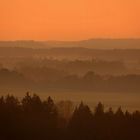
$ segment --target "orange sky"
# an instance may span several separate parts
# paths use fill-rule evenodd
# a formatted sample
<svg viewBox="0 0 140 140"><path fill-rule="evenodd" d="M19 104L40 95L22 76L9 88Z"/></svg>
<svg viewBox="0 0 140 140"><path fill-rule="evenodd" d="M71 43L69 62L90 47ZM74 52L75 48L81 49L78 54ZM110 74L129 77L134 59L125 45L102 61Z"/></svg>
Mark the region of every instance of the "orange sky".
<svg viewBox="0 0 140 140"><path fill-rule="evenodd" d="M92 38L140 38L140 0L0 0L0 40L28 40L26 39L33 40L78 40Z"/></svg>

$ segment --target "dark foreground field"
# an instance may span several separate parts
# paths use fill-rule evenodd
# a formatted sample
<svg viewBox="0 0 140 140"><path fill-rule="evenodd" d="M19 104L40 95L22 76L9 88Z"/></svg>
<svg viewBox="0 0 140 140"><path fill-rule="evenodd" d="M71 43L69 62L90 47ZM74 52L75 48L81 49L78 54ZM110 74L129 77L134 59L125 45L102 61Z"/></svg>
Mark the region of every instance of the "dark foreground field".
<svg viewBox="0 0 140 140"><path fill-rule="evenodd" d="M41 100L39 96L35 95L31 96L28 92L23 99L19 100L15 97L10 95L0 98L0 140L140 140L140 111L135 111L132 113L122 111L121 107L114 111L110 108L106 111L104 111L104 107L101 102L96 106L94 112L91 111L89 107L82 102L75 108L71 101L61 101L58 103L54 103L50 96L45 100Z"/></svg>

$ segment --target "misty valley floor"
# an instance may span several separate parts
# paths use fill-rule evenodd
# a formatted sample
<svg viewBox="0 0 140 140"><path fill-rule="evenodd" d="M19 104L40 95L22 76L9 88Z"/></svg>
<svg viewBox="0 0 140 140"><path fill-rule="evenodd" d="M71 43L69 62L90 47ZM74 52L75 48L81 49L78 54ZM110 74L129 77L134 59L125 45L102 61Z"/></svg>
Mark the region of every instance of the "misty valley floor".
<svg viewBox="0 0 140 140"><path fill-rule="evenodd" d="M54 98L56 103L62 100L66 101L67 100L71 101L76 105L83 101L93 110L96 105L98 102L102 102L105 106L105 108L107 108L111 106L114 110L121 106L123 110L128 110L131 112L136 110L140 110L140 101L139 103L140 95L137 93L102 93L86 92L82 92L66 91L62 90L64 91L57 91L39 92L30 92L33 93L37 93L40 97L42 99L46 99L46 97L50 96ZM0 96L5 95L7 95L7 93L14 95L20 99L22 99L27 91L15 92L14 93L11 89L10 91L0 92Z"/></svg>

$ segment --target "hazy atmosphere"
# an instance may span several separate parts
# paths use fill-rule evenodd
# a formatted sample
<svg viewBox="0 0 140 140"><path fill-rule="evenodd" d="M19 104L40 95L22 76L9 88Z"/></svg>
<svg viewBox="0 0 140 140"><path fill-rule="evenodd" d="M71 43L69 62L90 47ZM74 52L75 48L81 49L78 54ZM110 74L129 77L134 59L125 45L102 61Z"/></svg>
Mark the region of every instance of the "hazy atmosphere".
<svg viewBox="0 0 140 140"><path fill-rule="evenodd" d="M0 140L93 140L140 140L140 133L140 0L45 0L1 0L0 3Z"/></svg>
<svg viewBox="0 0 140 140"><path fill-rule="evenodd" d="M78 0L67 0L69 1L61 0L11 0L0 0L0 40L80 40L92 38L140 38L140 7L139 9L140 4L140 0Z"/></svg>

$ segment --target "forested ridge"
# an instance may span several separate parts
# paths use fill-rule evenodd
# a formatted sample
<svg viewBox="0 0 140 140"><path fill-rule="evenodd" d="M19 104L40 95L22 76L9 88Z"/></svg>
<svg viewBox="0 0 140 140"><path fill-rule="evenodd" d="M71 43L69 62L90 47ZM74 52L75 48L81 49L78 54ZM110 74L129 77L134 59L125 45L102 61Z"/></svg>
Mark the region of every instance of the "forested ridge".
<svg viewBox="0 0 140 140"><path fill-rule="evenodd" d="M138 111L131 112L126 111L122 111L121 107L114 111L111 107L105 111L103 104L99 102L97 106L95 107L93 111L86 105L82 102L77 106L75 108L71 101L60 101L59 103L55 103L51 97L49 97L45 100L40 99L40 97L35 94L31 95L28 92L23 98L19 100L19 99L11 95L4 96L0 97L0 139L3 140L59 140L57 139L64 140L140 140L140 112Z"/></svg>
<svg viewBox="0 0 140 140"><path fill-rule="evenodd" d="M139 95L140 87L140 75L132 74L118 76L114 76L108 75L102 76L92 71L88 71L88 72L81 76L79 76L75 74L68 74L63 71L59 71L54 69L45 68L44 66L44 68L29 69L23 69L25 73L21 73L13 70L9 70L4 68L0 69L0 90L5 93L7 91L18 92L27 90L34 91L44 92L51 91L55 91L55 90L59 91L63 90L79 92L83 91L88 92L92 91L93 92L97 92L111 93L115 92L124 94L125 93L138 93Z"/></svg>

